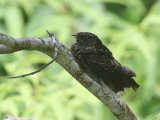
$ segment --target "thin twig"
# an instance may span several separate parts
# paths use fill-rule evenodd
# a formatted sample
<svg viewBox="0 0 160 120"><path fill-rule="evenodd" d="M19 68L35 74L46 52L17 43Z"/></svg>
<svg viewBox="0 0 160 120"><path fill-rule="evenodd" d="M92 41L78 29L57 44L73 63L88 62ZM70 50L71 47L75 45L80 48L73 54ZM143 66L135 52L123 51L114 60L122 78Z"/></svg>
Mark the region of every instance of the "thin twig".
<svg viewBox="0 0 160 120"><path fill-rule="evenodd" d="M51 33L47 30L46 32L47 32L51 39L52 39L54 47L53 45L54 52L53 50L54 55L53 59L48 63L44 65L37 70L33 72L21 75L17 76L9 77L7 77L11 79L18 78L26 77L32 75L33 75L41 71L54 62L57 56L58 51L55 41L56 40L55 35Z"/></svg>
<svg viewBox="0 0 160 120"><path fill-rule="evenodd" d="M8 78L12 79L16 78L20 78L28 76L33 75L41 71L51 64L56 60L54 59L53 58L50 62L41 67L37 70L33 72L21 75L17 76L9 77Z"/></svg>

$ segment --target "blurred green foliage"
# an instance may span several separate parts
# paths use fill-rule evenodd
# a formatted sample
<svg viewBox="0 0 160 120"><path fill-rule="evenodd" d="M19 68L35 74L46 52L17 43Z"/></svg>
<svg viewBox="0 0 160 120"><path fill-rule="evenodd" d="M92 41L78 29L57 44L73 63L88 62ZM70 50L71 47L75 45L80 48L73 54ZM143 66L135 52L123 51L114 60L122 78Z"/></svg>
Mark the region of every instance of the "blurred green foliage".
<svg viewBox="0 0 160 120"><path fill-rule="evenodd" d="M48 37L45 30L53 31L61 42L70 47L74 42L74 38L71 37L71 34L81 31L88 31L97 34L109 48L113 51L114 57L118 59L122 64L128 66L134 70L137 74L136 81L139 83L140 87L136 92L130 89L125 92L123 98L141 120L157 120L160 116L160 63L159 65L160 57L160 0L78 0L0 0L0 32L5 33L14 37ZM20 79L8 80L0 77L0 118L6 114L12 114L16 116L37 118L41 120L114 120L115 118L107 108L103 104L84 88L61 67L55 63L37 75ZM35 70L42 65L50 61L50 58L43 54L38 52L23 52L25 51L7 55L1 55L0 64L0 75L7 76L11 75L12 76L30 72Z"/></svg>

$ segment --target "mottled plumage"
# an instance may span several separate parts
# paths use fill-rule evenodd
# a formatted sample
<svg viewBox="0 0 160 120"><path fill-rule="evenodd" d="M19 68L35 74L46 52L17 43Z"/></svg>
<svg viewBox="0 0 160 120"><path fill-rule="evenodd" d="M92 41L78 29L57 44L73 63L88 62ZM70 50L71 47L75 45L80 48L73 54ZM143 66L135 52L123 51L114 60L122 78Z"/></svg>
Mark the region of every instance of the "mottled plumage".
<svg viewBox="0 0 160 120"><path fill-rule="evenodd" d="M135 76L135 73L133 71L126 67L121 65L112 55L112 54L108 48L103 45L101 41L95 34L87 32L81 32L74 35L72 35L76 37L76 43L72 45L71 50L72 53L76 60L80 66L82 70L92 77L100 79L111 88L111 89L116 92L125 90L123 89L126 88L130 88L130 87L135 90L140 86L133 80L135 79L131 78Z"/></svg>

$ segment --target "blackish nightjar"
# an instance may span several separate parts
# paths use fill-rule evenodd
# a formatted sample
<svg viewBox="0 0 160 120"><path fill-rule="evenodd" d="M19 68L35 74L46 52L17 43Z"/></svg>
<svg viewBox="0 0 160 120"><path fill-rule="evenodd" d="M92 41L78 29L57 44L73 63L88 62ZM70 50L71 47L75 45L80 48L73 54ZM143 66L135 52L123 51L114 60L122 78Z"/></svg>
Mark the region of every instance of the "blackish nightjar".
<svg viewBox="0 0 160 120"><path fill-rule="evenodd" d="M116 93L120 91L124 91L124 88L133 88L135 91L139 86L134 80L132 77L136 76L134 72L132 70L125 66L122 66L113 56L109 49L103 45L101 41L95 34L87 32L80 32L78 33L74 35L72 35L76 37L76 43L72 45L71 50L72 55L74 56L79 65L81 69L94 79L94 78L98 78L96 79L101 80L106 84L114 91L116 92Z"/></svg>

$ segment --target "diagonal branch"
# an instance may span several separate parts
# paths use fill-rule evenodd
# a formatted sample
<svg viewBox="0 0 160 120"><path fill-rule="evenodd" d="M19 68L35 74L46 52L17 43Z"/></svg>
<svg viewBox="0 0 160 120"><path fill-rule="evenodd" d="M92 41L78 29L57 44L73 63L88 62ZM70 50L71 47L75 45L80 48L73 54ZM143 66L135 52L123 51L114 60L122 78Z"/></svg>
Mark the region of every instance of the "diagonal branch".
<svg viewBox="0 0 160 120"><path fill-rule="evenodd" d="M58 52L56 60L57 64L58 63L67 71L79 82L89 91L95 96L110 109L110 110L115 116L118 120L137 120L136 116L134 114L130 109L127 104L118 97L118 95L111 90L102 82L99 84L85 73L83 73L79 66L76 62L68 49L62 44L61 44L57 39L55 43L58 49ZM46 54L52 58L54 58L53 49L54 51L54 46L53 41L49 38L42 39L40 38L21 38L17 39L0 33L0 54L6 54L15 52L23 50L35 50L40 51Z"/></svg>

